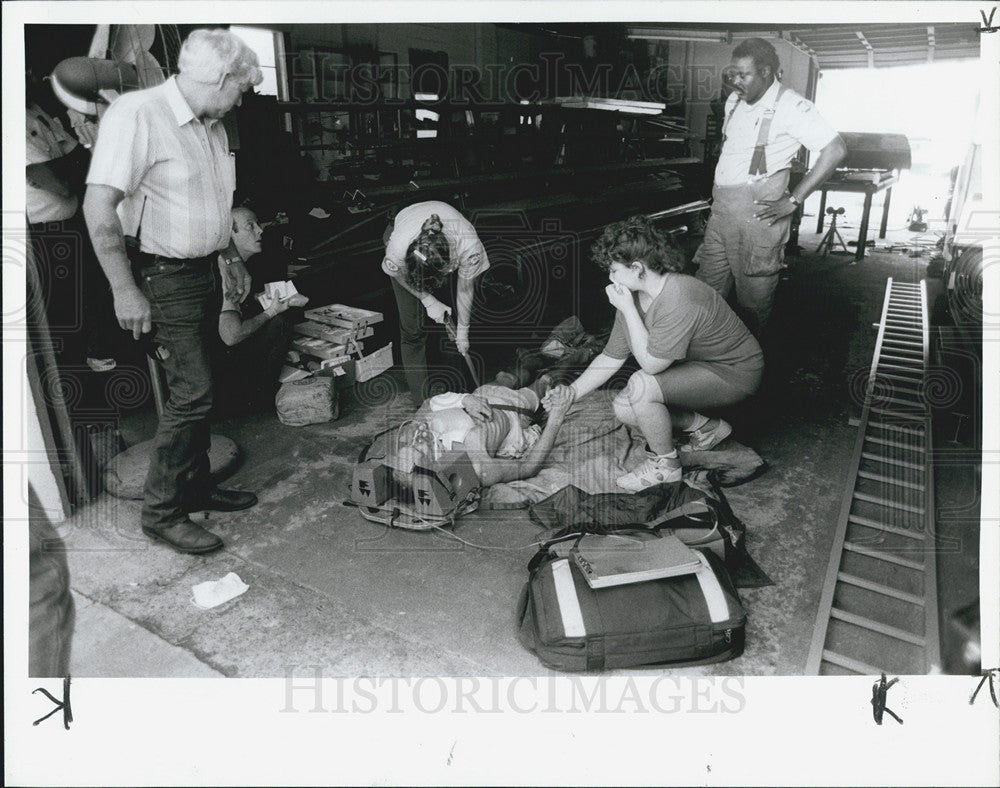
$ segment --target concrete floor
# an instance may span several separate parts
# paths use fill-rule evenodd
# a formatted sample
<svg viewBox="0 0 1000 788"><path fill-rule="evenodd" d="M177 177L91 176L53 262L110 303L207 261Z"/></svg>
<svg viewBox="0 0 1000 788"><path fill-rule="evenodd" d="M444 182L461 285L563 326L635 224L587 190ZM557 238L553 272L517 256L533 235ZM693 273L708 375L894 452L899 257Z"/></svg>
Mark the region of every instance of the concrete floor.
<svg viewBox="0 0 1000 788"><path fill-rule="evenodd" d="M479 512L461 519L454 533L481 548L467 546L438 533L390 530L362 519L355 509L344 507L352 461L368 437L403 418L407 400L387 378L385 386L366 387L365 402L347 397L339 421L300 428L283 427L273 413L224 421L213 428L240 444L247 459L226 486L256 491L261 503L247 512L213 515L208 525L226 540L226 549L208 557L184 556L148 542L137 529L139 503L102 496L58 528L66 540L78 616L71 671L74 676L169 677L220 676L275 677L296 666L321 665L326 676L543 675L549 673L515 639L514 608L538 531L523 511ZM749 615L745 655L726 664L675 670L688 675L794 675L803 672L856 432L848 422L860 409L850 381L869 367L887 276L911 282L923 277L926 262L897 254L872 254L860 266L844 255L821 259L808 254L794 262L781 285L773 325L778 337L762 392L735 425L735 437L756 449L770 466L763 475L726 492L734 511L746 523L750 553L775 584L740 592ZM235 571L250 588L244 595L210 611L199 609L191 602L191 586ZM970 547L953 560L964 579L956 599L975 598L975 558ZM149 438L156 422L148 411L123 420L121 428L129 441ZM815 250L820 237L802 236L803 248Z"/></svg>

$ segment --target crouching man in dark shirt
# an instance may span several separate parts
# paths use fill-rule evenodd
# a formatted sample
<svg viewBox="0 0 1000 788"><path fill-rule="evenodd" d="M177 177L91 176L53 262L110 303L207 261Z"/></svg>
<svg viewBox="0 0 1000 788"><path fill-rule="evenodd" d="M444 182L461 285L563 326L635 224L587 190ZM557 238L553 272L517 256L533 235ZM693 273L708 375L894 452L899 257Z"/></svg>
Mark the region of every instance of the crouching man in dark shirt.
<svg viewBox="0 0 1000 788"><path fill-rule="evenodd" d="M224 292L217 330L221 341L216 350L216 361L213 365L216 415L229 415L272 406L278 386L278 377L284 361L292 333L288 309L303 306L309 301L306 296L297 293L286 299L276 299L265 309L255 297L244 297L242 302L231 299ZM232 243L226 253L220 255L218 262L220 275L224 281L227 258L235 253L250 269L252 256L260 254L262 230L253 211L243 206L232 210ZM262 289L266 282L256 282L256 289Z"/></svg>

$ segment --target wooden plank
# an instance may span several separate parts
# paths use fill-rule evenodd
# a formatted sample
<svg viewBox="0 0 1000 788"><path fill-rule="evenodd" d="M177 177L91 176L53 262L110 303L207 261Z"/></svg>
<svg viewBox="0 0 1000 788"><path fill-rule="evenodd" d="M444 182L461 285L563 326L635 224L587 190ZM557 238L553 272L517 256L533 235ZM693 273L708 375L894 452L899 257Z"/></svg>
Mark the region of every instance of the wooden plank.
<svg viewBox="0 0 1000 788"><path fill-rule="evenodd" d="M903 348L890 348L891 353L884 352L880 354L880 359L888 359L894 361L904 362L908 364L922 365L922 351L910 350Z"/></svg>
<svg viewBox="0 0 1000 788"><path fill-rule="evenodd" d="M845 611L838 608L831 608L831 617L862 628L879 633L900 641L907 642L920 647L926 647L926 641L924 637L877 621L872 619Z"/></svg>
<svg viewBox="0 0 1000 788"><path fill-rule="evenodd" d="M892 485L923 492L925 489L924 485L900 480L862 470L859 473L859 477L874 481L886 483Z"/></svg>
<svg viewBox="0 0 1000 788"><path fill-rule="evenodd" d="M916 507L879 496L870 495L862 492L854 491L854 498L858 500L915 514L925 514L923 507Z"/></svg>
<svg viewBox="0 0 1000 788"><path fill-rule="evenodd" d="M918 429L907 425L891 424L879 421L878 422L869 420L868 426L872 428L886 430L895 430L905 435L911 435L915 437L920 437L924 435L923 427Z"/></svg>
<svg viewBox="0 0 1000 788"><path fill-rule="evenodd" d="M933 469L933 439L931 417L932 412L928 411L925 426L927 438L926 468L924 476L926 485L924 507L926 514L925 531L928 535L931 548L927 550L925 560L927 567L924 580L925 602L925 633L927 644L925 648L925 666L928 673L941 671L941 664L936 558L934 546L936 532ZM929 357L929 337L930 329L926 280L921 280L922 321L925 331L924 342L925 364Z"/></svg>
<svg viewBox="0 0 1000 788"><path fill-rule="evenodd" d="M879 378L886 378L892 380L897 380L902 382L911 383L917 382L913 377L906 377L898 374L882 372L883 367L894 368L892 365L880 365Z"/></svg>
<svg viewBox="0 0 1000 788"><path fill-rule="evenodd" d="M912 594L878 583L867 580L844 572L840 572L838 578L841 582L870 591L918 606L923 607L925 601L922 597Z"/></svg>
<svg viewBox="0 0 1000 788"><path fill-rule="evenodd" d="M824 649L822 656L822 660L862 675L879 676L884 670L855 659L841 655L828 649Z"/></svg>
<svg viewBox="0 0 1000 788"><path fill-rule="evenodd" d="M849 519L851 523L890 533L919 541L924 541L924 536L923 532L915 531L911 529L901 528L885 524L875 520L855 514L851 514Z"/></svg>
<svg viewBox="0 0 1000 788"><path fill-rule="evenodd" d="M901 411L892 411L881 409L872 408L871 412L886 416L905 419L913 421L921 421L924 416L920 411L922 409L909 413Z"/></svg>
<svg viewBox="0 0 1000 788"><path fill-rule="evenodd" d="M917 562L888 553L845 541L844 544L844 549L873 559L880 560L917 571L923 572L925 566L922 562Z"/></svg>
<svg viewBox="0 0 1000 788"><path fill-rule="evenodd" d="M916 453L925 453L923 448L887 439L878 438L871 436L866 436L865 439L873 443L906 450Z"/></svg>
<svg viewBox="0 0 1000 788"><path fill-rule="evenodd" d="M908 395L918 395L921 393L921 389L910 386L904 386L897 383L892 385L892 391ZM917 398L892 397L893 401L919 403L921 399Z"/></svg>
<svg viewBox="0 0 1000 788"><path fill-rule="evenodd" d="M920 472L924 472L924 467L921 465L883 456L877 455L870 452L863 452L863 458L873 461L903 467Z"/></svg>

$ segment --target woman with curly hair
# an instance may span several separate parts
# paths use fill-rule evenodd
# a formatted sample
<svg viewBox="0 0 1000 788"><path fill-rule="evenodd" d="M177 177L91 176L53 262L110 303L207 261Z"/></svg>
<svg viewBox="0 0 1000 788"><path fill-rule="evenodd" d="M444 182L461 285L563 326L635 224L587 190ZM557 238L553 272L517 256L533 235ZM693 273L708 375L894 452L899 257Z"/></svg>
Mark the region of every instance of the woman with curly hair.
<svg viewBox="0 0 1000 788"><path fill-rule="evenodd" d="M710 418L698 411L734 405L757 392L763 368L763 356L758 343L728 305L711 287L682 272L686 262L680 249L645 217L635 217L608 226L593 248L593 260L609 274L608 300L617 310L614 326L604 350L570 386L577 400L606 383L632 354L640 368L613 401L614 413L623 423L640 428L647 441L649 456L638 468L616 480L619 487L635 492L660 483L681 480L681 466L672 435L674 428L690 434L690 440L681 450L708 451L730 434L731 426L720 418Z"/></svg>
<svg viewBox="0 0 1000 788"><path fill-rule="evenodd" d="M469 332L475 279L490 267L486 252L472 224L457 210L444 202L428 201L409 206L399 212L385 234L386 248L382 269L391 279L400 319L400 349L406 377L415 407L419 407L429 392L424 391L427 378L426 345L423 312L434 322L444 324L453 310L441 298L450 301L451 274L457 272L456 304L457 310L457 348L463 355L469 351Z"/></svg>

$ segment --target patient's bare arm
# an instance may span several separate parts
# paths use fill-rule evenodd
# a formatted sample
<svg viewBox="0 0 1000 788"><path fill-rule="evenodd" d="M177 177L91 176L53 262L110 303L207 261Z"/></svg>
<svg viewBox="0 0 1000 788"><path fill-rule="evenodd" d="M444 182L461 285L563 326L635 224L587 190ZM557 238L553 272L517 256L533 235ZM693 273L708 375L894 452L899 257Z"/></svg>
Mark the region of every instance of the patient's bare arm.
<svg viewBox="0 0 1000 788"><path fill-rule="evenodd" d="M508 459L491 457L479 440L467 441L467 451L483 486L533 477L538 473L552 448L560 428L573 401L572 395L568 391L549 397L545 406L548 411L548 420L539 438L532 448L521 459ZM470 434L479 432L475 428Z"/></svg>

